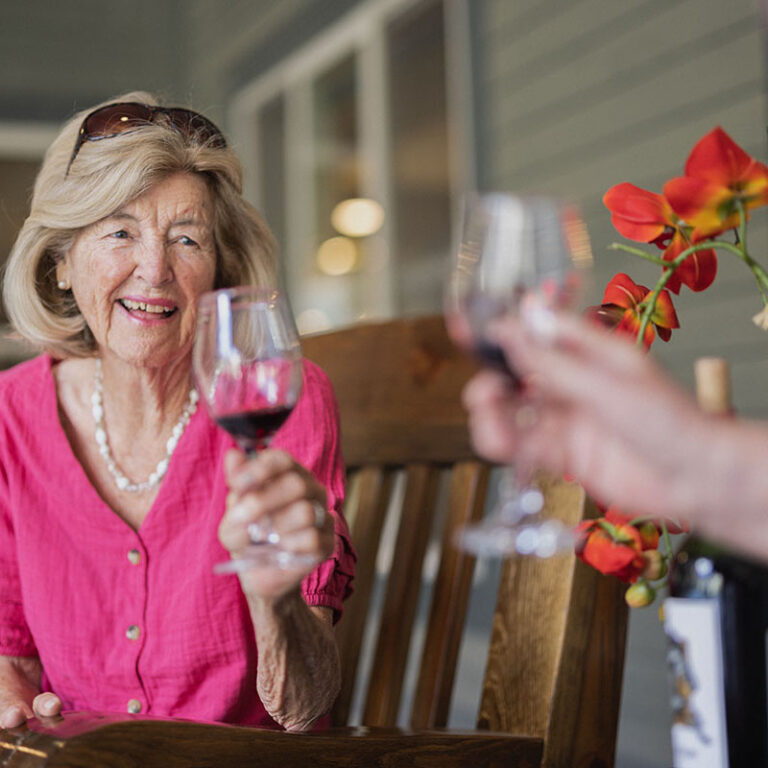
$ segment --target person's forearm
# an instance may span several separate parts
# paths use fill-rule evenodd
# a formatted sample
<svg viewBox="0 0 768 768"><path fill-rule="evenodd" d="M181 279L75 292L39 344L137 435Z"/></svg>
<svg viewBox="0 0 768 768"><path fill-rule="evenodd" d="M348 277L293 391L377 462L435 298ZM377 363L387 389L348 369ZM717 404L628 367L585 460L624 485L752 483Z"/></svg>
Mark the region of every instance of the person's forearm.
<svg viewBox="0 0 768 768"><path fill-rule="evenodd" d="M333 628L314 615L297 590L277 600L249 599L249 605L254 626L259 656L257 682L259 696L270 716L288 730L308 730L315 721L330 710L340 687L340 664Z"/></svg>
<svg viewBox="0 0 768 768"><path fill-rule="evenodd" d="M768 558L768 430L762 425L737 420L724 422L713 428L706 442L707 462L698 468L696 506L691 517L692 526L704 535L764 560Z"/></svg>

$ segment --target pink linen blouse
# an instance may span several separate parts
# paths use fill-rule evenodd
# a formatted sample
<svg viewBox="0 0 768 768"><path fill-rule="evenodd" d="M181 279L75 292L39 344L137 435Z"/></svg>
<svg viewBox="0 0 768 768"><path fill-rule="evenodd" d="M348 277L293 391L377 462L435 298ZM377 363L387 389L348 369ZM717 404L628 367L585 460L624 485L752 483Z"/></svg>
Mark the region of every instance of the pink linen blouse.
<svg viewBox="0 0 768 768"><path fill-rule="evenodd" d="M43 355L0 374L0 655L39 656L44 670L42 690L52 690L62 699L63 709L129 712L252 725L273 725L256 692L257 648L246 602L236 576L213 575L212 565L229 557L216 536L227 493L222 467L223 455L234 444L230 436L215 426L200 406L177 446L153 505L137 532L109 508L89 482L60 424L51 357ZM339 443L338 410L329 381L318 367L306 361L303 392L296 409L276 435L273 446L284 450L312 471L328 491L328 507L336 521L335 553L305 578L301 591L308 605L330 607L337 619L351 587L355 558L341 509L344 491L344 472Z"/></svg>

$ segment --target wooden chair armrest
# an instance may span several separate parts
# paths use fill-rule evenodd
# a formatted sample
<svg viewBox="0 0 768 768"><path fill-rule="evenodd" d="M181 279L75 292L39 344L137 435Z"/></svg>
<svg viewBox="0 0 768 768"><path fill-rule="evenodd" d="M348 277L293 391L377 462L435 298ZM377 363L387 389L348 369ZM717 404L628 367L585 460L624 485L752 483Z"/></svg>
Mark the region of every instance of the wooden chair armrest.
<svg viewBox="0 0 768 768"><path fill-rule="evenodd" d="M368 768L379 764L394 768L417 765L459 768L466 765L510 768L539 765L543 746L541 739L489 732L437 730L415 731L396 729L336 728L310 733L296 733L167 719L140 719L91 713L69 713L56 722L31 721L21 728L0 730L0 765L16 768L90 768L97 766L116 768L179 768L211 766L233 768L262 765L272 768L294 768L312 765L321 768Z"/></svg>

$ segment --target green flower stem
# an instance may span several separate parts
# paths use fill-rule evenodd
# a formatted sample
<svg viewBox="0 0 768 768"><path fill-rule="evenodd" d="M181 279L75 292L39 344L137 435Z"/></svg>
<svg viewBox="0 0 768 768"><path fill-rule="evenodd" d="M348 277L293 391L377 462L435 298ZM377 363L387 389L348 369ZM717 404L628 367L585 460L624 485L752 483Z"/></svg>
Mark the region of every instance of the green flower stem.
<svg viewBox="0 0 768 768"><path fill-rule="evenodd" d="M671 263L662 258L648 253L638 248L631 247L621 243L613 243L607 248L610 250L618 250L637 256L653 263L659 266L666 267Z"/></svg>
<svg viewBox="0 0 768 768"><path fill-rule="evenodd" d="M745 256L747 255L746 240L746 222L747 220L745 208L741 199L736 199L736 205L739 212L739 223L737 231L738 233L739 243Z"/></svg>
<svg viewBox="0 0 768 768"><path fill-rule="evenodd" d="M715 240L709 240L692 245L683 251L672 261L665 261L634 248L624 247L618 248L637 255L643 254L643 258L660 264L665 269L653 290L649 299L642 303L643 307L641 322L636 341L637 346L642 346L645 332L655 310L659 295L676 269L692 254L702 250L717 249L725 250L734 254L742 260L752 272L755 279L764 304L768 306L768 275L759 263L754 260L747 252L746 245L746 214L742 201L736 201L740 216L738 228L739 245Z"/></svg>
<svg viewBox="0 0 768 768"><path fill-rule="evenodd" d="M669 565L673 555L671 538L663 517L660 521L661 533L661 537L664 543L665 552L661 553L667 568L667 574L657 583L656 588L658 589L666 587L668 583Z"/></svg>
<svg viewBox="0 0 768 768"><path fill-rule="evenodd" d="M759 263L755 261L746 251L746 250L732 244L718 241L712 241L718 247L734 254L742 260L752 272L757 284L758 289L763 300L764 304L768 304L768 275ZM742 239L741 244L745 243Z"/></svg>
<svg viewBox="0 0 768 768"><path fill-rule="evenodd" d="M642 346L645 332L648 325L655 310L658 297L681 261L681 257L690 255L687 249L680 257L671 262L666 262L671 266L663 272L652 293L650 298L647 302L641 317L641 323L636 342L636 346Z"/></svg>
<svg viewBox="0 0 768 768"><path fill-rule="evenodd" d="M660 522L661 527L662 539L664 543L666 551L665 556L667 559L671 559L672 555L672 544L669 532L665 522L662 518Z"/></svg>

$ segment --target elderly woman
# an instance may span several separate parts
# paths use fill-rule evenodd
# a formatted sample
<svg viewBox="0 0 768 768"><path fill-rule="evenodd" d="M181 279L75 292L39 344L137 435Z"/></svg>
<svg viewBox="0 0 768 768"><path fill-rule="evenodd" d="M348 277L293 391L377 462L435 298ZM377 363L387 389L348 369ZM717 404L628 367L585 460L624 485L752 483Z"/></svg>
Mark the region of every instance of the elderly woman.
<svg viewBox="0 0 768 768"><path fill-rule="evenodd" d="M0 374L0 726L15 727L29 717L81 709L174 716L253 725L279 724L293 730L309 728L330 708L339 686L339 660L333 630L352 580L354 557L340 509L344 487L335 398L323 372L305 362L303 393L291 417L276 434L272 448L248 460L196 405L190 366L198 299L204 291L241 284L268 285L273 278L272 239L263 222L241 197L241 167L219 130L203 116L185 109L159 107L148 93L131 93L68 122L50 147L36 181L30 212L10 256L4 286L5 303L15 331L45 353ZM309 555L320 565L279 569L262 566L233 576L213 575L213 565L247 546L249 524L268 518L287 549Z"/></svg>

